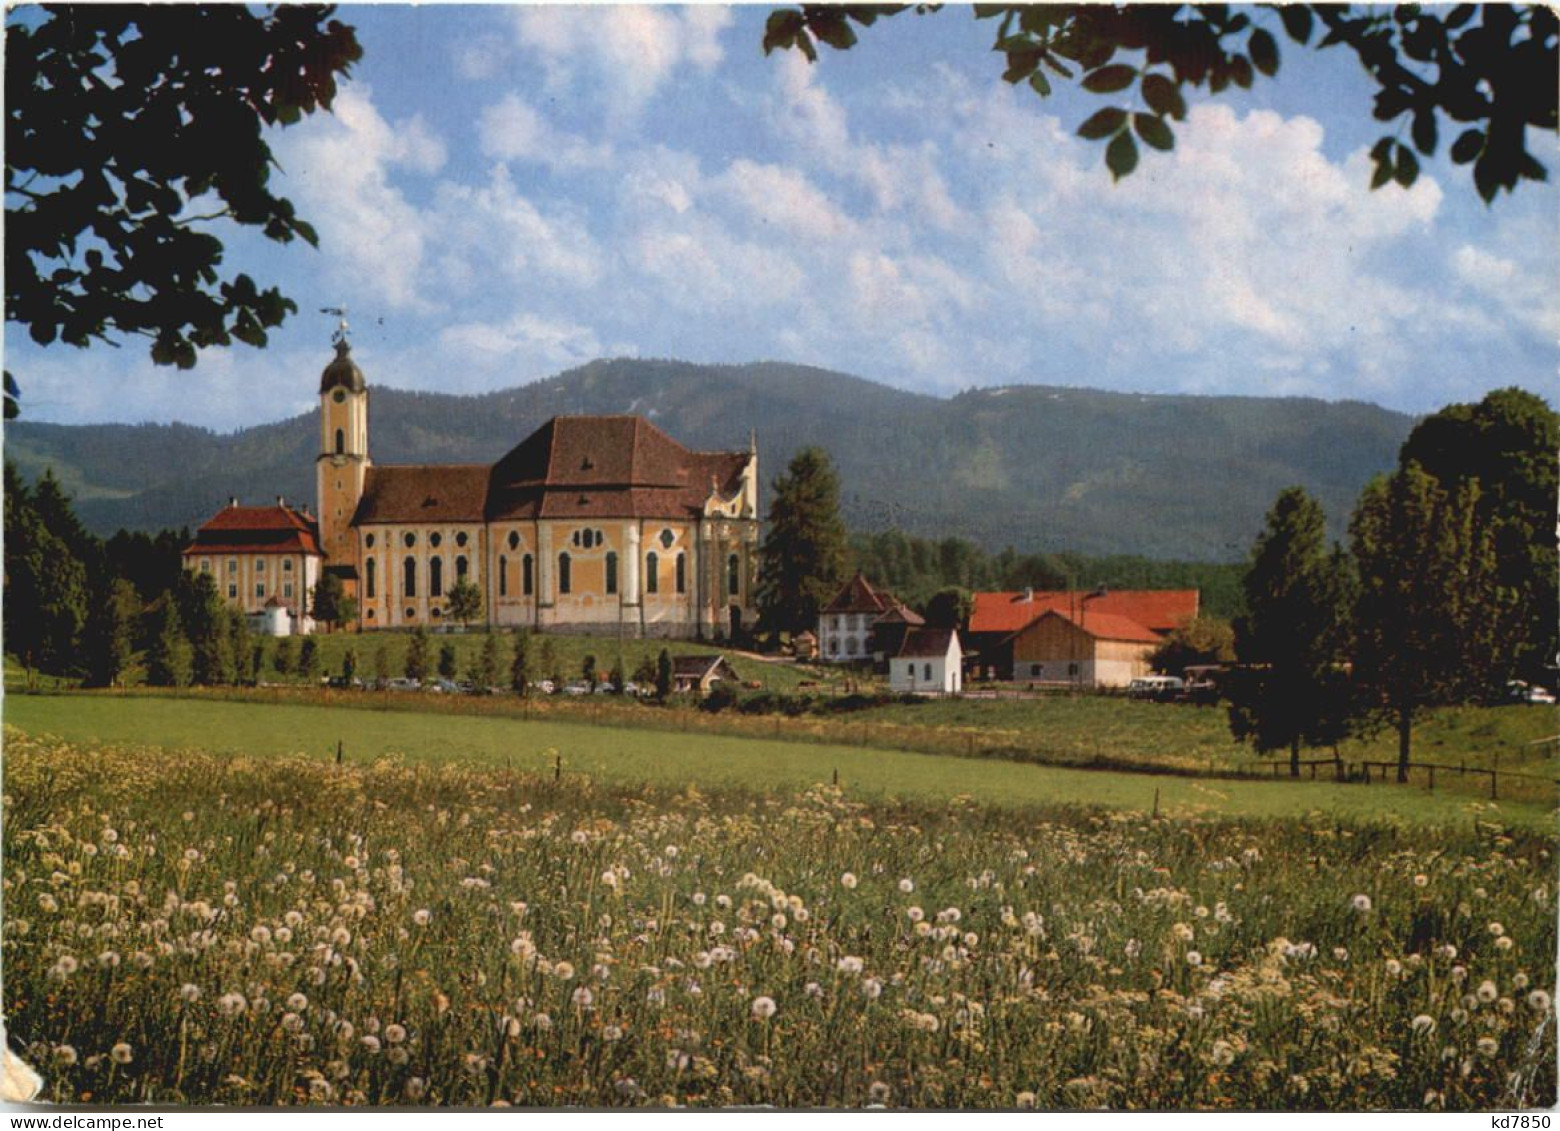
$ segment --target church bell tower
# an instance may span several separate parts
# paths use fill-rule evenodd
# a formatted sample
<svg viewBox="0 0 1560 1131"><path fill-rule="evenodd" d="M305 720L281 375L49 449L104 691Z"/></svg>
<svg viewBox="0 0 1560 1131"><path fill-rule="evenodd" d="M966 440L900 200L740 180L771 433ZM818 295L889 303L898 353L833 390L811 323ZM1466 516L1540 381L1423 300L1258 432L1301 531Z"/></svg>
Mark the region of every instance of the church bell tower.
<svg viewBox="0 0 1560 1131"><path fill-rule="evenodd" d="M363 492L370 461L368 451L368 393L363 373L352 359L345 321L334 337L336 357L323 371L320 386L320 446L317 461L317 498L320 538L328 569L339 570L348 579L356 577L356 546L350 525Z"/></svg>

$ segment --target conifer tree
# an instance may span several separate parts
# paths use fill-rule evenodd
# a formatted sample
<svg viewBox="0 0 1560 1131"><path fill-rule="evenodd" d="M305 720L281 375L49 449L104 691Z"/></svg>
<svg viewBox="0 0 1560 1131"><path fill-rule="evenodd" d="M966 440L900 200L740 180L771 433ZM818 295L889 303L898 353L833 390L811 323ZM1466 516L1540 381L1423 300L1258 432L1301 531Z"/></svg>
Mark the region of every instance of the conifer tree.
<svg viewBox="0 0 1560 1131"><path fill-rule="evenodd" d="M176 603L169 595L164 601L157 628L151 640L146 657L148 682L155 686L184 687L190 683L192 672L192 648L183 630Z"/></svg>
<svg viewBox="0 0 1560 1131"><path fill-rule="evenodd" d="M674 687L674 665L668 650L663 647L658 656L655 682L657 698L664 701L672 694Z"/></svg>
<svg viewBox="0 0 1560 1131"><path fill-rule="evenodd" d="M135 642L135 629L141 613L141 602L133 584L123 578L113 579L106 594L96 600L87 628L87 649L90 682L97 686L108 687L122 685L134 662Z"/></svg>
<svg viewBox="0 0 1560 1131"><path fill-rule="evenodd" d="M348 648L345 652L342 659L342 680L348 687L352 686L358 664L357 654L355 648Z"/></svg>
<svg viewBox="0 0 1560 1131"><path fill-rule="evenodd" d="M273 653L272 662L273 669L278 675L285 676L290 675L293 669L294 655L292 637L284 636L278 639Z"/></svg>
<svg viewBox="0 0 1560 1131"><path fill-rule="evenodd" d="M419 625L410 635L403 670L406 679L420 681L426 678L429 669L428 660L429 634L423 626Z"/></svg>
<svg viewBox="0 0 1560 1131"><path fill-rule="evenodd" d="M457 653L454 645L448 641L441 643L437 668L439 675L446 680L455 680L457 673Z"/></svg>
<svg viewBox="0 0 1560 1131"><path fill-rule="evenodd" d="M249 625L248 616L240 609L230 606L227 610L228 627L227 632L228 659L226 664L225 681L236 686L248 680L253 663L254 640Z"/></svg>
<svg viewBox="0 0 1560 1131"><path fill-rule="evenodd" d="M318 644L312 636L305 638L301 646L298 667L299 672L309 684L313 685L317 680L319 669Z"/></svg>
<svg viewBox="0 0 1560 1131"><path fill-rule="evenodd" d="M773 633L795 633L815 628L819 610L832 596L847 575L847 533L839 512L839 479L826 452L816 446L803 449L792 459L785 473L773 482L767 533L762 546L760 572L755 596L762 630Z"/></svg>
<svg viewBox="0 0 1560 1131"><path fill-rule="evenodd" d="M388 679L391 669L388 644L385 640L379 640L374 652L374 674L377 688L382 689Z"/></svg>
<svg viewBox="0 0 1560 1131"><path fill-rule="evenodd" d="M1289 749L1292 775L1298 776L1300 747L1338 741L1344 722L1337 673L1344 656L1344 623L1348 615L1342 557L1327 554L1323 508L1298 486L1281 492L1253 549L1252 562L1243 582L1247 612L1235 624L1237 656L1246 667L1231 684L1230 726L1237 739L1251 739L1259 750Z"/></svg>
<svg viewBox="0 0 1560 1131"><path fill-rule="evenodd" d="M470 674L476 693L485 694L497 683L499 676L499 654L497 638L490 633L485 636L477 661Z"/></svg>
<svg viewBox="0 0 1560 1131"><path fill-rule="evenodd" d="M513 656L510 672L512 689L523 697L529 695L530 689L529 669L530 665L530 632L522 626L515 634L513 648Z"/></svg>
<svg viewBox="0 0 1560 1131"><path fill-rule="evenodd" d="M181 621L192 648L192 682L207 686L230 682L228 675L231 666L228 640L230 624L226 606L219 595L213 578L208 574L186 572L180 579L174 593Z"/></svg>

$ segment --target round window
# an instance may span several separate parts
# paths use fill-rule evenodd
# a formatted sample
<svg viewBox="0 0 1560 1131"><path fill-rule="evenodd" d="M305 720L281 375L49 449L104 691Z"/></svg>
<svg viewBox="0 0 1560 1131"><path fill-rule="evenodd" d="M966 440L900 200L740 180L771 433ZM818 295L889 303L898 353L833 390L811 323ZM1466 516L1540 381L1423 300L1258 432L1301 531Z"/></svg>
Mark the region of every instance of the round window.
<svg viewBox="0 0 1560 1131"><path fill-rule="evenodd" d="M405 610L405 615L406 619L415 619L416 611L414 607L407 607Z"/></svg>
<svg viewBox="0 0 1560 1131"><path fill-rule="evenodd" d="M458 547L465 547L468 542L468 535L464 532L460 532L456 534L455 540Z"/></svg>
<svg viewBox="0 0 1560 1131"><path fill-rule="evenodd" d="M515 532L510 532L508 539L508 545L511 550L514 550L518 548L520 541L519 535Z"/></svg>
<svg viewBox="0 0 1560 1131"><path fill-rule="evenodd" d="M335 403L340 404L344 402L346 393L338 387L333 394L333 399Z"/></svg>
<svg viewBox="0 0 1560 1131"><path fill-rule="evenodd" d="M660 535L660 541L663 547L668 549L673 545L675 538L673 532L668 529L664 529Z"/></svg>
<svg viewBox="0 0 1560 1131"><path fill-rule="evenodd" d="M372 549L375 545L376 539L374 534L370 533L365 536L365 546Z"/></svg>
<svg viewBox="0 0 1560 1131"><path fill-rule="evenodd" d="M416 533L409 532L404 535L404 543L406 547L411 548L416 544Z"/></svg>
<svg viewBox="0 0 1560 1131"><path fill-rule="evenodd" d="M430 546L436 548L440 546L442 542L442 535L436 532L430 535Z"/></svg>

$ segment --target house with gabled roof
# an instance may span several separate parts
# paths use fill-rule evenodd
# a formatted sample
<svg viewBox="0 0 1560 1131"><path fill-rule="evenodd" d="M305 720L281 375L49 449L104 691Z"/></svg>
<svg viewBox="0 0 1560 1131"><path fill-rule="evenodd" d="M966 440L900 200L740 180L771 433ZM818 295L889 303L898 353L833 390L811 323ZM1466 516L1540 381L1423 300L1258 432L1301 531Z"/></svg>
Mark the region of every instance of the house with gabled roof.
<svg viewBox="0 0 1560 1131"><path fill-rule="evenodd" d="M817 630L819 657L823 661L845 663L871 659L873 655L872 638L873 624L891 608L890 600L876 590L859 570L820 611Z"/></svg>
<svg viewBox="0 0 1560 1131"><path fill-rule="evenodd" d="M280 496L274 506L241 506L236 497L197 530L192 542L182 552L184 569L213 578L218 595L250 616L257 630L268 635L308 634L314 630L309 603L324 560L315 518L305 509L292 507Z"/></svg>
<svg viewBox="0 0 1560 1131"><path fill-rule="evenodd" d="M1115 686L1123 658L1122 644L1135 647L1132 665L1146 664L1146 657L1168 634L1197 617L1201 598L1197 589L1154 590L1026 591L976 593L968 627L968 645L978 669L994 678L1043 682L1080 681L1095 661L1083 656L1090 648L1053 623L1041 633L1031 631L1046 615L1057 614L1077 628L1087 616L1090 628L1112 635L1091 638L1111 642L1099 651L1101 680L1087 680L1087 685ZM1022 657L1017 649L1022 642Z"/></svg>
<svg viewBox="0 0 1560 1131"><path fill-rule="evenodd" d="M963 654L958 633L955 629L916 627L907 632L897 652L889 661L889 681L891 690L897 693L914 693L957 694L962 691Z"/></svg>
<svg viewBox="0 0 1560 1131"><path fill-rule="evenodd" d="M1049 610L1008 638L1000 650L1007 658L1010 679L1035 683L1065 684L1082 688L1127 686L1133 679L1150 673L1149 658L1164 637L1127 616L1085 608L1069 611Z"/></svg>

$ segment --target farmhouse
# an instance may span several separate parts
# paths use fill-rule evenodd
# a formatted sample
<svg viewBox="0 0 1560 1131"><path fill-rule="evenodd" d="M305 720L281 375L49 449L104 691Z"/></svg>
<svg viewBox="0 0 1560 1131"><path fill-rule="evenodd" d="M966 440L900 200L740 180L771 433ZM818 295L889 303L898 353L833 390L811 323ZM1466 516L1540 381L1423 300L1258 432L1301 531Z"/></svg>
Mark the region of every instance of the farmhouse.
<svg viewBox="0 0 1560 1131"><path fill-rule="evenodd" d="M723 655L684 655L673 658L673 690L680 693L692 692L702 697L708 695L718 683L725 681L735 685L739 677Z"/></svg>
<svg viewBox="0 0 1560 1131"><path fill-rule="evenodd" d="M1168 633L1197 617L1198 590L1050 591L976 593L969 626L976 666L991 678L1038 682L1066 682L1081 686L1123 686L1148 670L1148 658Z"/></svg>
<svg viewBox="0 0 1560 1131"><path fill-rule="evenodd" d="M631 636L731 638L753 626L759 517L757 441L743 451L696 452L688 449L639 416L560 416L548 421L494 464L375 466L370 456L369 389L344 333L336 335L336 356L320 376L316 535L324 571L341 578L345 591L358 600L361 629L436 627L449 622L449 590L463 581L480 591L484 622L566 632L621 631ZM239 590L263 604L250 582Z"/></svg>
<svg viewBox="0 0 1560 1131"><path fill-rule="evenodd" d="M874 588L859 570L819 613L817 640L818 657L826 661L844 663L873 659L881 668L886 658L897 654L909 630L924 625L924 619L895 598Z"/></svg>

